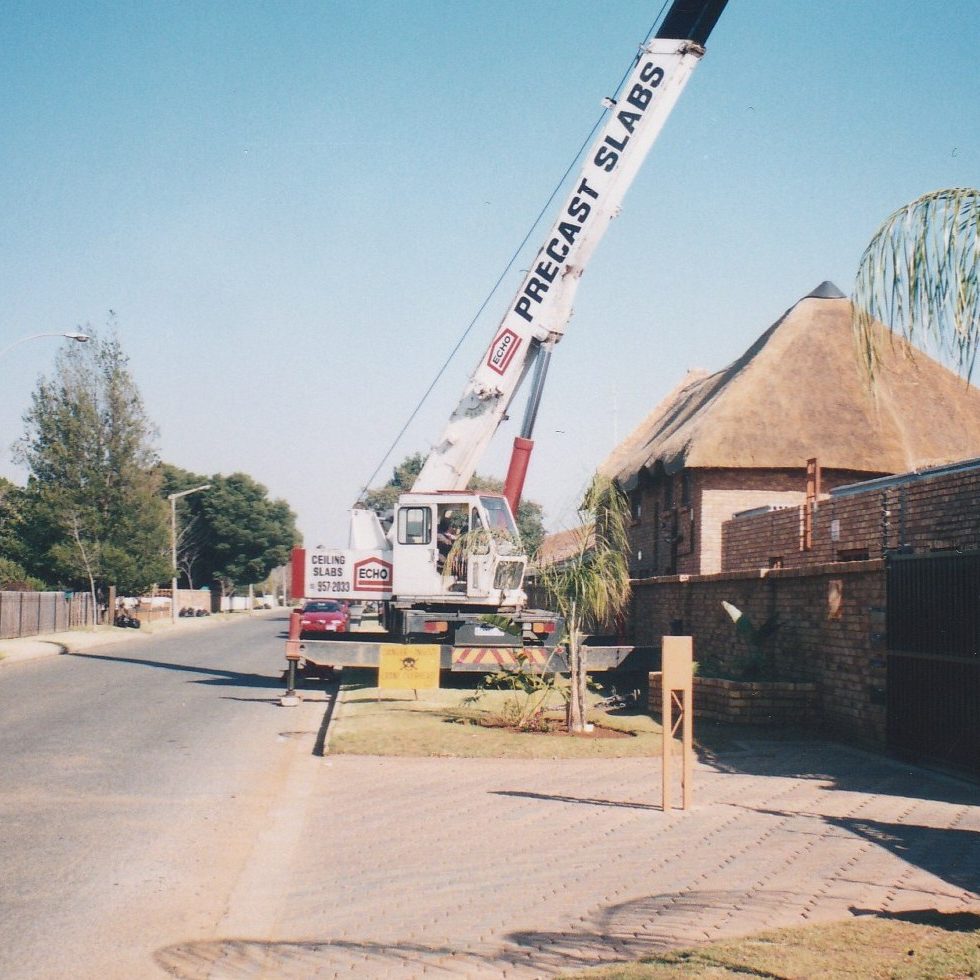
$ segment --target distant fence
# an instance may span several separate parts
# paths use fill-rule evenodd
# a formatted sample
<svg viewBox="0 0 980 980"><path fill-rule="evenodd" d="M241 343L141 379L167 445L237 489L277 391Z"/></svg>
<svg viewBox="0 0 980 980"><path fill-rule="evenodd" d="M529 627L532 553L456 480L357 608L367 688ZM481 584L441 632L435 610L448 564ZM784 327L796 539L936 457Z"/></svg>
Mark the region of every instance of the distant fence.
<svg viewBox="0 0 980 980"><path fill-rule="evenodd" d="M94 624L94 619L91 596L87 593L0 591L0 640L63 631Z"/></svg>

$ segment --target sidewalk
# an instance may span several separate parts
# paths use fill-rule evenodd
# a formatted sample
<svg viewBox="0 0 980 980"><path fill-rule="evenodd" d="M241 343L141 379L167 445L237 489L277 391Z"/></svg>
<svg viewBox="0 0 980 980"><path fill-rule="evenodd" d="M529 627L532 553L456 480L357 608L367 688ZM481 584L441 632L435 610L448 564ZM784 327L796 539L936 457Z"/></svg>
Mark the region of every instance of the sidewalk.
<svg viewBox="0 0 980 980"><path fill-rule="evenodd" d="M187 631L213 627L247 618L248 613L216 613L207 617L179 618L176 623L167 620L159 620L148 624L139 629L121 628L107 625L12 639L0 640L0 671L5 665L39 658L69 653L83 653L96 648L123 642L156 637L173 630ZM279 609L267 610L254 610L252 615L265 617L288 614L288 610Z"/></svg>
<svg viewBox="0 0 980 980"><path fill-rule="evenodd" d="M816 741L767 740L749 735L695 768L695 806L663 813L658 759L546 761L305 756L290 777L294 787L280 825L268 827L275 849L259 856L263 874L230 907L211 940L181 943L157 951L156 962L172 975L187 980L252 977L467 978L539 978L772 928L921 909L980 911L980 787L844 746Z"/></svg>

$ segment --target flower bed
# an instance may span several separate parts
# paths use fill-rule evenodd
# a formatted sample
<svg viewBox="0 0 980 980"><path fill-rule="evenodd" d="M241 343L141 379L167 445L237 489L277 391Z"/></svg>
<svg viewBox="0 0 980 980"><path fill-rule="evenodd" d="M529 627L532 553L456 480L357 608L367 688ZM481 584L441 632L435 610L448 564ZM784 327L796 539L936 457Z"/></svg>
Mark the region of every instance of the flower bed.
<svg viewBox="0 0 980 980"><path fill-rule="evenodd" d="M696 676L693 688L693 706L695 718L699 718L748 725L792 724L797 726L812 724L817 718L817 687L815 683L799 682L751 682ZM649 694L649 707L653 714L662 714L661 674L650 674Z"/></svg>

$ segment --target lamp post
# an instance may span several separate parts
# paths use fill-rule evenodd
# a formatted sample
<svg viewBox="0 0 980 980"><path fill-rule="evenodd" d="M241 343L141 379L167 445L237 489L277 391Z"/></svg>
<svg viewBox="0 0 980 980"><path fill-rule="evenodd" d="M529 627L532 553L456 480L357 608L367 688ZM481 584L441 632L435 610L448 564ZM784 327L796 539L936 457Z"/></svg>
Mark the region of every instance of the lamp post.
<svg viewBox="0 0 980 980"><path fill-rule="evenodd" d="M76 341L80 343L85 343L90 339L89 335L78 332L45 332L23 337L5 347L0 350L0 356L4 355L12 349L22 343L37 339L48 337L55 337L68 339Z"/></svg>
<svg viewBox="0 0 980 980"><path fill-rule="evenodd" d="M177 545L176 522L176 503L177 499L197 492L209 489L212 485L207 484L167 495L171 508L171 546L173 573L171 599L171 622L176 623L178 617L177 602Z"/></svg>

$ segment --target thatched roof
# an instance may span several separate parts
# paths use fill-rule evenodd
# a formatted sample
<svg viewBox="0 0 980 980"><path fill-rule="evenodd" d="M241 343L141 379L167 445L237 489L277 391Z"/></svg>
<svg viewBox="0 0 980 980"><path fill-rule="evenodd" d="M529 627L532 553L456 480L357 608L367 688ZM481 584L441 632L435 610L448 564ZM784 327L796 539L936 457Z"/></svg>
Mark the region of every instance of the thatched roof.
<svg viewBox="0 0 980 980"><path fill-rule="evenodd" d="M589 529L580 526L575 528L560 531L544 536L538 548L534 562L535 568L539 570L546 567L564 562L580 553L584 539L590 547L592 543L592 534Z"/></svg>
<svg viewBox="0 0 980 980"><path fill-rule="evenodd" d="M878 324L882 363L872 389L858 356L852 330L850 301L831 283L825 283L794 305L736 361L716 374L690 373L608 457L601 469L630 489L641 471L660 465L668 474L684 468L802 468L808 459L816 456L823 468L880 474L904 472L980 454L980 391L920 351L911 358L906 347Z"/></svg>

